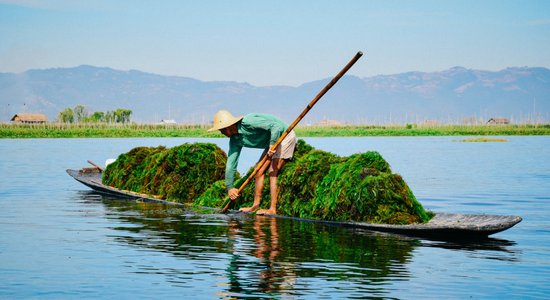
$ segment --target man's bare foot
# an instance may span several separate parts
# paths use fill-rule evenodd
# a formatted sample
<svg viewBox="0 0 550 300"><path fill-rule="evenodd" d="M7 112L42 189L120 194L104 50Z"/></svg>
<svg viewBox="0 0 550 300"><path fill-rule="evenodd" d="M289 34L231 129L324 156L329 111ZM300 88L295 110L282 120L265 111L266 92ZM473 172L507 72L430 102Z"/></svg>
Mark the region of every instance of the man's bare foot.
<svg viewBox="0 0 550 300"><path fill-rule="evenodd" d="M255 206L248 207L244 207L239 209L240 212L254 212L258 210L259 208L259 206L253 205Z"/></svg>
<svg viewBox="0 0 550 300"><path fill-rule="evenodd" d="M257 215L276 215L276 210L272 209L261 209L256 212Z"/></svg>

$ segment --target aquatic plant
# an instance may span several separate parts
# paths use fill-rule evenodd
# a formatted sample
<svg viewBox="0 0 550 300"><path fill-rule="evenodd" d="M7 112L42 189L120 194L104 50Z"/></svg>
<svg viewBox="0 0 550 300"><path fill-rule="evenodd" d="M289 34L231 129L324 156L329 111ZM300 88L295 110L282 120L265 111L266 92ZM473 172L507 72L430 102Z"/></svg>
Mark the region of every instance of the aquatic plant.
<svg viewBox="0 0 550 300"><path fill-rule="evenodd" d="M155 197L180 202L189 202L201 195L205 190L218 180L224 177L227 155L213 143L194 143L192 144L185 144L171 148L160 147L137 147L124 154L120 155L115 162L109 165L106 169L103 176L103 183L117 188L151 195Z"/></svg>
<svg viewBox="0 0 550 300"><path fill-rule="evenodd" d="M375 223L404 224L427 222L431 218L431 214L425 211L401 176L392 172L390 166L378 152L371 151L344 157L316 149L299 139L293 161L287 163L279 175L278 213L285 216L336 221L362 221ZM161 198L181 202L193 202L194 206L220 207L224 205L227 193L224 178L226 154L214 144L196 143L183 145L169 149L161 146L155 148L139 147L119 156L116 162L107 167L103 179L104 183L119 188L152 195ZM252 206L254 194L254 184L249 184L244 189L235 204L239 206ZM262 206L266 208L269 204L269 178L265 175ZM241 178L237 175L236 186L240 186L245 177Z"/></svg>
<svg viewBox="0 0 550 300"><path fill-rule="evenodd" d="M468 138L460 140L457 140L457 142L483 142L506 142L509 140L502 138L497 138L483 137L479 137L477 138Z"/></svg>
<svg viewBox="0 0 550 300"><path fill-rule="evenodd" d="M357 154L347 157L340 157L328 152L315 149L303 141L299 140L294 160L286 164L279 177L279 188L277 212L281 215L304 218L338 221L362 221L375 223L398 224L405 224L426 222L432 217L432 213L426 211L418 201L408 186L400 175L392 173L390 166L379 153L373 151ZM221 207L224 203L225 191L225 185L222 181L217 182L195 201L196 205ZM250 206L253 201L253 184L246 187L237 201L236 206ZM264 184L262 207L267 208L270 199L267 175ZM237 180L236 187L241 184Z"/></svg>
<svg viewBox="0 0 550 300"><path fill-rule="evenodd" d="M313 150L294 162L280 177L280 203L278 210L281 214L305 218L339 221L363 221L375 223L402 224L425 222L429 220L430 216L416 199L408 186L400 175L392 173L389 165L378 152L373 151L357 154L347 157L337 157L332 154L318 150Z"/></svg>

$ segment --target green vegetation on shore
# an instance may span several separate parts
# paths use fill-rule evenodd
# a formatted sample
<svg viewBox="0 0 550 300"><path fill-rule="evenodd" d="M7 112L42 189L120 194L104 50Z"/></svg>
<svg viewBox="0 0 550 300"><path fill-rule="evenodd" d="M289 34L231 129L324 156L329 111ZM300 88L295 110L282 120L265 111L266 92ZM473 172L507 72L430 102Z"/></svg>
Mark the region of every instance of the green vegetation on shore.
<svg viewBox="0 0 550 300"><path fill-rule="evenodd" d="M130 124L86 123L75 124L63 123L47 123L45 124L0 124L0 138L86 138L115 137L120 138L143 137L223 137L219 132L206 132L210 125L185 125ZM364 125L329 126L298 126L295 130L298 136L305 137L329 137L338 136L342 137L355 136L502 136L525 135L550 135L550 124L539 124L533 125L527 124L525 125L447 125L425 126L395 125L382 126Z"/></svg>
<svg viewBox="0 0 550 300"><path fill-rule="evenodd" d="M145 137L223 137L218 133L213 133L205 131L210 127L204 125L167 125L145 124L119 124L97 123L79 123L75 124L67 123L48 123L44 124L0 124L0 138L122 138Z"/></svg>

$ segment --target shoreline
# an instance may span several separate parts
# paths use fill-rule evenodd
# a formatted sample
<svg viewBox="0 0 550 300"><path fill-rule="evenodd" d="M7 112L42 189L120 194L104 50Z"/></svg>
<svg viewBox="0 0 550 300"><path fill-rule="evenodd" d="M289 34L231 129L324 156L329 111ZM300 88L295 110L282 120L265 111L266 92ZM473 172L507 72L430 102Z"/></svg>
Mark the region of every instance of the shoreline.
<svg viewBox="0 0 550 300"><path fill-rule="evenodd" d="M0 138L105 138L114 137L118 138L171 137L222 138L222 134L218 132L206 132L210 125L181 125L129 124L111 124L99 123L95 124L85 123L81 124L47 123L45 124L0 124ZM311 126L299 126L294 129L299 137L350 137L373 136L509 136L550 135L550 124L500 125L442 125L420 126L408 124L406 125L390 125L386 126L376 125Z"/></svg>

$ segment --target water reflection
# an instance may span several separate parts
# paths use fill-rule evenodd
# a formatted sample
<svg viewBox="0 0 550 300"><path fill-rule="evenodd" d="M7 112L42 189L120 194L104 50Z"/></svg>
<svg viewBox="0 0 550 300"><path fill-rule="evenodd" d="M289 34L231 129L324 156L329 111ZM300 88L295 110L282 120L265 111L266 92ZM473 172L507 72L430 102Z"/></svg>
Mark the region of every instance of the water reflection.
<svg viewBox="0 0 550 300"><path fill-rule="evenodd" d="M155 253L165 253L192 263L184 270L174 270L174 266L151 265L142 267L139 272L169 275L169 280L182 285L187 284L201 274L209 273L216 277L219 297L263 297L288 295L293 296L319 294L320 290L326 295L336 296L344 291L347 298L370 296L387 296L389 286L397 280L409 280L411 276L408 266L417 247L435 247L470 252L476 255L485 255L489 258L515 260L518 254L509 249L514 243L505 240L491 239L468 244L423 240L394 235L291 220L240 214L230 215L196 213L179 208L156 204L115 201L103 198L106 215L114 223L112 239L121 244L133 246ZM85 200L97 199L89 193ZM207 263L206 268L201 262Z"/></svg>
<svg viewBox="0 0 550 300"><path fill-rule="evenodd" d="M474 257L477 257L485 259L492 259L504 261L519 261L519 256L521 251L514 249L515 242L503 239L491 238L488 238L479 240L459 241L426 241L422 243L422 246L429 247L444 248L444 249L464 251Z"/></svg>
<svg viewBox="0 0 550 300"><path fill-rule="evenodd" d="M273 218L253 218L245 222L251 222L251 229L246 229L250 224L244 224L241 220L235 219L231 219L229 223L229 235L231 243L231 255L228 266L226 269L226 274L229 281L228 295L249 294L261 293L262 294L292 294L295 288L298 276L295 271L297 266L296 262L284 260L280 255L284 250L282 247L279 235L279 229L277 225L277 220ZM240 249L239 239L252 234L253 245ZM244 252L249 259L243 259L243 252Z"/></svg>

